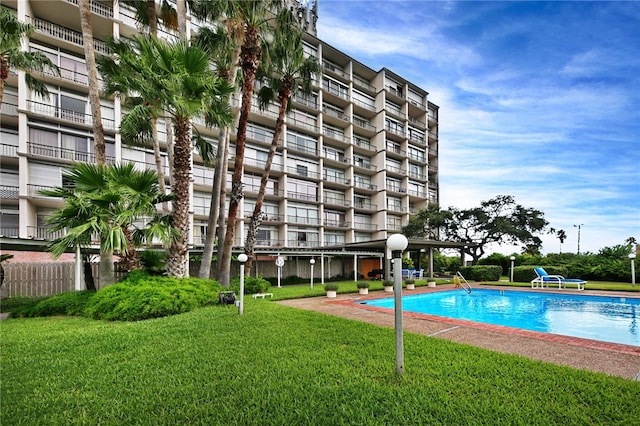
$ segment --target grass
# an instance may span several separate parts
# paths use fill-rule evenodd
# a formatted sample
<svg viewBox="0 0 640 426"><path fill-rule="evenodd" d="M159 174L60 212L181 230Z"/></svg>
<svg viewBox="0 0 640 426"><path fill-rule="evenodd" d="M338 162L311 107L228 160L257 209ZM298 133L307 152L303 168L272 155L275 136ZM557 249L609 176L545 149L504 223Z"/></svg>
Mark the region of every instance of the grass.
<svg viewBox="0 0 640 426"><path fill-rule="evenodd" d="M1 323L2 343L0 424L59 425L106 424L173 425L177 424L312 425L447 424L583 424L630 425L640 419L639 382L564 367L409 333L405 337L405 376L396 377L393 329L285 307L265 300L246 298L243 317L232 306L205 307L182 315L130 323L63 317L7 320Z"/></svg>

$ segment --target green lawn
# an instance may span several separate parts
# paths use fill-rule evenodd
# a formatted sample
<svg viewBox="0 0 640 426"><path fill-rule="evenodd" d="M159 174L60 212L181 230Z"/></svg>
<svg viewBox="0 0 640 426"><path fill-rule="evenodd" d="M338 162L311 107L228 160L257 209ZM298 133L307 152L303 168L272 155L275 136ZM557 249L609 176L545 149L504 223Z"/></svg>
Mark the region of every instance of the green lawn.
<svg viewBox="0 0 640 426"><path fill-rule="evenodd" d="M153 425L199 424L208 425L312 425L523 424L583 424L626 425L637 424L640 417L640 382L562 367L516 356L500 354L435 338L405 334L405 376L395 377L394 330L282 306L270 301L246 297L243 317L231 306L202 308L186 314L141 322L105 322L79 318L10 319L0 323L1 341L0 425L148 424ZM291 287L271 291L293 291Z"/></svg>

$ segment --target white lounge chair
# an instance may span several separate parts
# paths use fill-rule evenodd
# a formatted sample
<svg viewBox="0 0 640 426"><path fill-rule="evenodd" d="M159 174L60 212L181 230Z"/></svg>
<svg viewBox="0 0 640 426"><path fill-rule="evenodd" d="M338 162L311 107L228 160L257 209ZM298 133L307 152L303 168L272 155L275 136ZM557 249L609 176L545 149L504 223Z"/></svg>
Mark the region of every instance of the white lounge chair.
<svg viewBox="0 0 640 426"><path fill-rule="evenodd" d="M567 279L560 275L549 275L542 267L533 268L537 276L537 277L531 281L531 288L544 288L546 283L547 287L551 284L558 284L558 289L566 288L566 284L576 284L579 291L580 290L584 290L584 286L586 283L586 281L579 279Z"/></svg>

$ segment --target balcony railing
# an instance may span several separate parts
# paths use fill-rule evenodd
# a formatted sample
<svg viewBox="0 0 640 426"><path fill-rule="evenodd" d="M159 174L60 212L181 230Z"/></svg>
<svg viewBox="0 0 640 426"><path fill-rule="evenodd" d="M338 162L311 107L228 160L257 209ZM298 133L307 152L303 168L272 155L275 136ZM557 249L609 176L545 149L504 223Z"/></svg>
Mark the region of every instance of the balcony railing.
<svg viewBox="0 0 640 426"><path fill-rule="evenodd" d="M81 32L74 31L48 21L33 17L27 17L37 32L43 33L60 40L75 44L79 46L84 46L83 36ZM107 55L110 53L108 48L105 42L94 38L94 51Z"/></svg>
<svg viewBox="0 0 640 426"><path fill-rule="evenodd" d="M342 86L340 89L330 86L326 83L323 82L322 88L328 93L348 101L348 92L346 88L342 88Z"/></svg>
<svg viewBox="0 0 640 426"><path fill-rule="evenodd" d="M57 118L63 120L75 123L87 125L92 125L92 121L93 119L91 114L86 114L71 110L61 108L51 105L28 100L27 102L28 108L32 113L44 116ZM103 117L102 118L102 123L105 130L115 130L115 120Z"/></svg>
<svg viewBox="0 0 640 426"><path fill-rule="evenodd" d="M4 185L0 185L0 199L11 200L17 200L19 196L19 187L15 186Z"/></svg>
<svg viewBox="0 0 640 426"><path fill-rule="evenodd" d="M113 9L107 5L93 1L91 1L90 6L91 12L104 17L109 18L113 18ZM78 5L78 0L64 0L67 2L73 4Z"/></svg>
<svg viewBox="0 0 640 426"><path fill-rule="evenodd" d="M2 116L6 116L17 117L18 113L18 107L17 103L10 102L6 102L10 99L3 99L3 101L0 107L0 115ZM5 98L8 98L10 96L4 95Z"/></svg>
<svg viewBox="0 0 640 426"><path fill-rule="evenodd" d="M17 227L0 227L0 236L9 237L19 237L19 228Z"/></svg>
<svg viewBox="0 0 640 426"><path fill-rule="evenodd" d="M287 148L297 151L314 155L317 155L317 148L315 147L311 147L294 143L287 143Z"/></svg>
<svg viewBox="0 0 640 426"><path fill-rule="evenodd" d="M354 75L353 77L353 81L354 85L358 86L372 92L376 91L375 87L371 85L363 79Z"/></svg>
<svg viewBox="0 0 640 426"><path fill-rule="evenodd" d="M314 225L319 225L319 219L317 218L310 217L306 216L288 215L287 218L288 222L303 224Z"/></svg>
<svg viewBox="0 0 640 426"><path fill-rule="evenodd" d="M308 177L314 179L319 179L320 177L320 173L306 169L299 168L295 166L289 166L286 171L290 174L298 175L299 176Z"/></svg>
<svg viewBox="0 0 640 426"><path fill-rule="evenodd" d="M349 207L351 202L343 198L331 197L324 196L323 199L324 203L327 204L340 206Z"/></svg>
<svg viewBox="0 0 640 426"><path fill-rule="evenodd" d="M293 118L294 117L287 117L287 123L289 126L293 126L301 128L309 131L313 133L317 133L318 131L318 127L316 123L314 122L309 122Z"/></svg>
<svg viewBox="0 0 640 426"><path fill-rule="evenodd" d="M90 152L80 151L57 147L47 145L43 145L30 142L27 142L28 152L31 155L41 157L62 159L90 163L95 163L96 159L95 154ZM115 163L115 158L111 157L107 157L107 163Z"/></svg>
<svg viewBox="0 0 640 426"><path fill-rule="evenodd" d="M350 138L346 137L343 133L324 126L323 131L324 136L328 137L329 138L347 143L350 143Z"/></svg>
<svg viewBox="0 0 640 426"><path fill-rule="evenodd" d="M354 145L367 150L373 151L375 150L374 148L369 141L357 138L354 138Z"/></svg>
<svg viewBox="0 0 640 426"><path fill-rule="evenodd" d="M377 230L377 225L369 223L363 222L354 222L354 228L358 229L371 230Z"/></svg>
<svg viewBox="0 0 640 426"><path fill-rule="evenodd" d="M0 144L0 154L1 156L12 157L17 157L17 151L18 147L13 145L5 144Z"/></svg>
<svg viewBox="0 0 640 426"><path fill-rule="evenodd" d="M364 189L366 190L375 191L377 190L377 186L367 182L357 181L356 179L355 184L355 186L358 188Z"/></svg>
<svg viewBox="0 0 640 426"><path fill-rule="evenodd" d="M292 240L288 240L288 246L291 247L311 247L311 248L315 247L319 247L320 244L319 241L300 241L296 239L290 239Z"/></svg>
<svg viewBox="0 0 640 426"><path fill-rule="evenodd" d="M323 68L326 70L331 72L344 78L348 78L348 74L342 69L332 63L331 63L327 61L323 61Z"/></svg>
<svg viewBox="0 0 640 426"><path fill-rule="evenodd" d="M359 209L364 209L372 211L377 211L377 205L373 204L369 201L358 201L354 202L354 208Z"/></svg>
<svg viewBox="0 0 640 426"><path fill-rule="evenodd" d="M350 183L350 179L348 179L342 176L329 175L325 173L323 176L323 180L328 182L332 182L345 185L349 185Z"/></svg>
<svg viewBox="0 0 640 426"><path fill-rule="evenodd" d="M41 190L52 190L56 188L57 187L43 185L29 184L27 185L28 191L28 195L31 197L49 197L41 194L40 193Z"/></svg>
<svg viewBox="0 0 640 426"><path fill-rule="evenodd" d="M306 193L291 191L287 191L287 197L291 199L295 199L305 201L309 201L314 202L318 201L318 196L314 194L310 194Z"/></svg>
<svg viewBox="0 0 640 426"><path fill-rule="evenodd" d="M54 231L48 226L27 226L27 237L39 240L51 240L59 238L63 236L65 232L61 231Z"/></svg>
<svg viewBox="0 0 640 426"><path fill-rule="evenodd" d="M260 168L264 170L266 165L266 160L261 160L253 158L249 158L245 157L245 161L244 162L245 166L248 166ZM283 165L281 164L272 162L270 168L270 172L283 172Z"/></svg>
<svg viewBox="0 0 640 426"><path fill-rule="evenodd" d="M364 120L360 119L354 117L353 122L354 125L364 129L374 131L376 130L375 126L372 125L368 122Z"/></svg>
<svg viewBox="0 0 640 426"><path fill-rule="evenodd" d="M324 107L323 105L323 113L329 116L331 116L339 119L345 121L349 121L349 117L346 115L341 111L325 105Z"/></svg>
<svg viewBox="0 0 640 426"><path fill-rule="evenodd" d="M425 191L411 190L408 191L409 195L415 196L421 198L426 198L426 194Z"/></svg>
<svg viewBox="0 0 640 426"><path fill-rule="evenodd" d="M346 221L329 219L324 219L323 222L324 226L333 227L346 228L350 227L350 222Z"/></svg>
<svg viewBox="0 0 640 426"><path fill-rule="evenodd" d="M284 244L284 240L270 239L257 239L256 242L256 247L282 247Z"/></svg>
<svg viewBox="0 0 640 426"><path fill-rule="evenodd" d="M267 186L265 189L265 195L268 196L276 196L281 197L285 194L282 190L276 189L272 187ZM260 186L261 185L244 185L243 189L245 193L252 193L256 194L259 192Z"/></svg>
<svg viewBox="0 0 640 426"><path fill-rule="evenodd" d="M317 109L317 98L315 97L311 97L305 98L304 96L300 95L296 95L291 99L295 102L302 105L315 109Z"/></svg>

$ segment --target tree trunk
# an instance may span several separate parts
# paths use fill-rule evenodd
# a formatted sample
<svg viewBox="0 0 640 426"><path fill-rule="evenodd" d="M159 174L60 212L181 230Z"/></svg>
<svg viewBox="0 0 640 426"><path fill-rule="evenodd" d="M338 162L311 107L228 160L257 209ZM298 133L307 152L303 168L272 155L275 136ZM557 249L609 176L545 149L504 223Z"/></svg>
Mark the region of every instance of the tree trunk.
<svg viewBox="0 0 640 426"><path fill-rule="evenodd" d="M220 244L224 241L225 227L226 179L228 167L228 155L230 135L230 130L229 126L225 126L221 131L221 135L218 146L218 155L212 188L212 192L208 222L207 231L199 274L200 278L208 279L211 272L211 266L215 241L217 232L218 250L220 252ZM235 85L238 66L233 65L226 79L233 87ZM216 261L215 276L218 279L221 269L221 257L218 256ZM239 62L240 49L239 47L234 50L232 63L235 64ZM231 102L231 96L228 101ZM216 223L218 224L217 230Z"/></svg>
<svg viewBox="0 0 640 426"><path fill-rule="evenodd" d="M5 83L5 82L9 75L9 68L7 59L2 55L0 55L0 105L2 102Z"/></svg>
<svg viewBox="0 0 640 426"><path fill-rule="evenodd" d="M202 259L199 271L199 277L207 280L210 276L216 233L216 225L220 211L219 206L220 192L223 172L226 176L226 167L227 163L226 156L226 146L228 142L228 127L225 126L221 131L221 135L219 139L216 162L216 167L214 173L210 203L210 208L207 225L207 230L203 250Z"/></svg>
<svg viewBox="0 0 640 426"><path fill-rule="evenodd" d="M248 256L248 260L245 264L245 274L250 276L253 262L255 244L256 244L257 233L262 221L262 208L268 180L273 159L275 155L283 130L286 113L291 91L289 90L289 97L285 97L280 100L279 114L276 122L276 126L265 166L265 170L262 175L261 182L255 205L248 229L245 244L245 252Z"/></svg>
<svg viewBox="0 0 640 426"><path fill-rule="evenodd" d="M149 21L148 23L149 27L149 32L153 35L157 35L157 17L155 0L147 0L148 17Z"/></svg>
<svg viewBox="0 0 640 426"><path fill-rule="evenodd" d="M89 98L92 114L93 121L94 147L97 165L106 165L106 156L104 136L104 130L101 117L101 108L98 81L98 76L95 57L94 43L91 20L90 0L79 0L79 7L81 22L85 59L87 67L89 90Z"/></svg>
<svg viewBox="0 0 640 426"><path fill-rule="evenodd" d="M176 119L175 124L175 133L173 179L174 183L172 189L173 197L173 227L177 230L179 235L172 242L167 253L167 273L171 276L180 278L188 276L188 252L189 230L189 181L191 169L191 163L190 124L188 119Z"/></svg>
<svg viewBox="0 0 640 426"><path fill-rule="evenodd" d="M226 233L223 247L221 264L222 268L219 278L220 283L225 287L229 287L231 257L239 204L243 196L242 180L247 124L252 101L254 81L261 58L261 48L258 27L250 26L246 28L244 43L241 49L241 67L244 73L242 92L242 102L236 142L236 155L232 180L232 190L228 216Z"/></svg>
<svg viewBox="0 0 640 426"><path fill-rule="evenodd" d="M186 4L185 0L176 0L176 6L178 22L178 30L180 38L186 39L187 35L186 34L187 26L186 19L187 11Z"/></svg>
<svg viewBox="0 0 640 426"><path fill-rule="evenodd" d="M159 139L157 127L157 118L151 118L150 123L152 130L152 135L154 154L155 165L158 178L160 192L164 197L167 193L164 171L162 163L162 159ZM169 213L168 201L167 203L166 201L162 203L162 211L165 215Z"/></svg>

